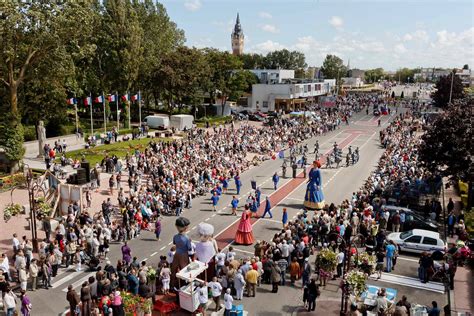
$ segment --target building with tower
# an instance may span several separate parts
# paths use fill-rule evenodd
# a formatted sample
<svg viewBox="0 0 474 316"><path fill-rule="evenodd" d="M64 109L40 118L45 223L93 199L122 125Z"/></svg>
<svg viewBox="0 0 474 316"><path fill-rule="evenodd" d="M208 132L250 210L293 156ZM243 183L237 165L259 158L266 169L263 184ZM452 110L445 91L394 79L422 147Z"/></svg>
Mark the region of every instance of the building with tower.
<svg viewBox="0 0 474 316"><path fill-rule="evenodd" d="M243 54L244 40L244 36L240 22L239 14L237 13L236 23L235 24L234 29L231 35L231 39L232 51L233 54L239 56Z"/></svg>

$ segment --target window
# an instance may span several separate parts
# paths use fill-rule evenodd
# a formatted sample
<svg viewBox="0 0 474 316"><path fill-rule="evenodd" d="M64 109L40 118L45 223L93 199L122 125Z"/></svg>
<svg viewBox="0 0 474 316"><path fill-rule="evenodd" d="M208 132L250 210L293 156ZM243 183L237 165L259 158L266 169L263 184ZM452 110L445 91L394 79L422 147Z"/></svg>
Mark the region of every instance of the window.
<svg viewBox="0 0 474 316"><path fill-rule="evenodd" d="M402 232L400 235L400 238L404 240L405 239L413 235L413 231L409 230L411 231Z"/></svg>
<svg viewBox="0 0 474 316"><path fill-rule="evenodd" d="M311 85L308 85L308 92L311 92Z"/></svg>
<svg viewBox="0 0 474 316"><path fill-rule="evenodd" d="M421 236L413 236L405 240L405 242L414 243L420 243L421 241Z"/></svg>
<svg viewBox="0 0 474 316"><path fill-rule="evenodd" d="M437 240L433 238L428 237L424 237L423 242L423 244L430 245L437 245Z"/></svg>
<svg viewBox="0 0 474 316"><path fill-rule="evenodd" d="M268 108L268 102L267 101L263 101L262 104L263 108Z"/></svg>

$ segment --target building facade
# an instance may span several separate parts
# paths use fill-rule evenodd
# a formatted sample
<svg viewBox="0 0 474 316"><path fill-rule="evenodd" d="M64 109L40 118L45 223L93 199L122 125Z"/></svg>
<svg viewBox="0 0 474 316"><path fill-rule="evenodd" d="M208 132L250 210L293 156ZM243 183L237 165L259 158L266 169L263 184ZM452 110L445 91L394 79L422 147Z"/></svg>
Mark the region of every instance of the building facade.
<svg viewBox="0 0 474 316"><path fill-rule="evenodd" d="M239 14L237 13L236 23L235 24L231 37L232 53L235 55L239 56L243 54L244 42L244 36L240 22Z"/></svg>
<svg viewBox="0 0 474 316"><path fill-rule="evenodd" d="M249 99L248 106L240 109L244 110L268 112L269 111L294 111L303 110L308 103L316 103L319 96L327 95L333 91L335 86L335 79L319 80L305 80L291 79L285 80L280 83L274 84L256 84L252 85L252 95Z"/></svg>
<svg viewBox="0 0 474 316"><path fill-rule="evenodd" d="M259 80L259 83L264 84L271 84L282 83L283 80L288 79L294 79L295 75L295 71L293 70L277 69L249 69L249 71L256 75Z"/></svg>

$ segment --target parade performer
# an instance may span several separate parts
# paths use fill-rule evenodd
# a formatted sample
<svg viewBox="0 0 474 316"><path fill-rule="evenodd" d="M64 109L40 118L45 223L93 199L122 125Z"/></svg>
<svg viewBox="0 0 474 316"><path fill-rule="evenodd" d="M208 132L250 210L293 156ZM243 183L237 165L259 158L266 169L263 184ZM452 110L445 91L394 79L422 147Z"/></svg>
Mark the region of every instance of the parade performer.
<svg viewBox="0 0 474 316"><path fill-rule="evenodd" d="M173 243L176 247L176 252L175 252L171 266L172 278L172 282L173 286L177 286L176 273L188 265L190 261L189 256L192 251L191 239L185 234L191 222L185 217L178 217L175 222L176 229L178 230L178 234L174 235L173 239Z"/></svg>
<svg viewBox="0 0 474 316"><path fill-rule="evenodd" d="M214 257L218 251L217 244L213 237L214 229L213 225L206 223L200 223L198 226L198 232L200 236L200 242L196 244L195 251L195 258L199 261L208 265L207 273L204 275L207 276L207 280L211 280L215 275L215 261Z"/></svg>
<svg viewBox="0 0 474 316"><path fill-rule="evenodd" d="M307 184L307 188L304 201L304 207L307 209L313 209L311 210L322 209L324 206L324 196L322 190L322 181L320 169L321 165L319 161L314 161L311 169L309 173L309 179Z"/></svg>
<svg viewBox="0 0 474 316"><path fill-rule="evenodd" d="M246 204L244 212L242 214L241 218L236 234L235 239L235 243L238 244L245 245L249 245L253 244L254 238L253 239L252 226L250 220L250 213L247 205Z"/></svg>

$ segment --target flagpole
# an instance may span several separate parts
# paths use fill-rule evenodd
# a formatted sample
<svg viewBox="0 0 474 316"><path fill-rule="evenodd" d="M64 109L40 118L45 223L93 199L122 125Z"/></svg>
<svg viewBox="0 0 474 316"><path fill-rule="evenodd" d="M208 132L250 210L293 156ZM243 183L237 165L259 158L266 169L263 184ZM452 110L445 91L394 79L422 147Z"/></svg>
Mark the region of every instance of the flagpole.
<svg viewBox="0 0 474 316"><path fill-rule="evenodd" d="M127 102L128 118L128 127L129 129L133 128L131 126L131 113L130 102L131 102L130 98L129 91L127 91Z"/></svg>
<svg viewBox="0 0 474 316"><path fill-rule="evenodd" d="M94 133L93 128L93 116L92 107L92 103L91 92L90 94L90 98L89 96L88 103L90 108L90 112L91 126L91 137L92 137Z"/></svg>
<svg viewBox="0 0 474 316"><path fill-rule="evenodd" d="M102 92L103 109L104 113L104 132L106 135L107 131L106 114L105 98L104 93L105 92Z"/></svg>
<svg viewBox="0 0 474 316"><path fill-rule="evenodd" d="M139 122L140 128L142 123L141 108L141 96L140 91L139 89L138 95L139 111L139 118L140 124Z"/></svg>
<svg viewBox="0 0 474 316"><path fill-rule="evenodd" d="M119 132L119 111L118 100L119 94L118 96L118 92L117 90L115 98L116 104L117 125L117 132Z"/></svg>
<svg viewBox="0 0 474 316"><path fill-rule="evenodd" d="M74 99L73 99L75 110L75 117L76 129L76 133L78 133L78 118L77 103L76 94L74 94Z"/></svg>

